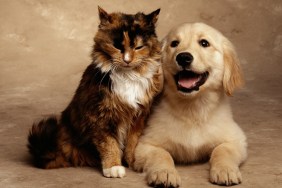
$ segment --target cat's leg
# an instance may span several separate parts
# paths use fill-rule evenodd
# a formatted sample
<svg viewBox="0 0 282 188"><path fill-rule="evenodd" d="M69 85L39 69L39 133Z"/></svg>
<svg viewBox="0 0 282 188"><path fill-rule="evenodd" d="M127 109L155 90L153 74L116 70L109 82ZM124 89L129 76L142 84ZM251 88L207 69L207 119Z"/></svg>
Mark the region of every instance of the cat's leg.
<svg viewBox="0 0 282 188"><path fill-rule="evenodd" d="M117 142L115 138L110 135L105 135L102 137L101 135L100 137L95 139L94 142L100 155L103 173L104 177L110 177L115 178L117 177L121 178L125 176L126 175L125 170L121 163L121 159L122 153Z"/></svg>
<svg viewBox="0 0 282 188"><path fill-rule="evenodd" d="M149 185L159 187L157 186L164 187L179 187L181 183L181 179L176 169L175 168L174 162L172 156L165 149L151 145L147 143L145 143L139 142L136 148L135 153L135 159L133 167L136 171L142 171L146 172L146 176L147 182Z"/></svg>
<svg viewBox="0 0 282 188"><path fill-rule="evenodd" d="M164 75L162 65L160 65L158 71L157 76L156 74L157 78L156 80L158 81L155 81L156 87L157 87L159 92L156 94L160 94L163 90L164 84Z"/></svg>
<svg viewBox="0 0 282 188"><path fill-rule="evenodd" d="M134 159L134 152L140 136L141 135L144 128L145 123L146 115L141 115L128 131L127 142L126 147L124 153L124 158L127 163L130 167L133 165Z"/></svg>
<svg viewBox="0 0 282 188"><path fill-rule="evenodd" d="M246 147L245 143L240 143L240 141L237 142L223 143L216 147L213 151L211 155L210 162L211 167L210 172L210 181L213 183L223 185L230 185L237 184L241 183L242 179L241 174L239 170L239 166L246 158L247 154Z"/></svg>

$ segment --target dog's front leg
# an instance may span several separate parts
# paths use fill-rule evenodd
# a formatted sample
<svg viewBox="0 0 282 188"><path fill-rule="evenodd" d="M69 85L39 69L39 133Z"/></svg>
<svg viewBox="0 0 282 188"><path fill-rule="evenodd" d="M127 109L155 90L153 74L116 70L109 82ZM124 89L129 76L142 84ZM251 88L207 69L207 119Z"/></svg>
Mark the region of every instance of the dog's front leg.
<svg viewBox="0 0 282 188"><path fill-rule="evenodd" d="M134 169L138 171L142 171L142 170L146 172L147 183L151 186L158 187L179 187L181 183L181 180L175 167L173 159L169 153L170 152L168 152L162 148L158 147L145 143L139 142L136 148L135 152L135 156Z"/></svg>
<svg viewBox="0 0 282 188"><path fill-rule="evenodd" d="M211 167L210 172L210 181L213 183L223 185L232 185L241 183L242 179L241 174L239 169L239 165L245 160L247 154L246 153L246 148L244 144L239 142L235 143L225 143L221 144L214 149L211 155L210 162Z"/></svg>

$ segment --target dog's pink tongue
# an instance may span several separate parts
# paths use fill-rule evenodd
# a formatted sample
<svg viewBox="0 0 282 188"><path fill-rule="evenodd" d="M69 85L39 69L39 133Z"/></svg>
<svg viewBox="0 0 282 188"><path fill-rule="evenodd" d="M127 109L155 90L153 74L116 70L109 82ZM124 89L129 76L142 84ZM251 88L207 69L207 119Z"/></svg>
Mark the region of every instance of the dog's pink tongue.
<svg viewBox="0 0 282 188"><path fill-rule="evenodd" d="M197 77L192 78L188 78L182 77L184 78L180 78L178 81L178 83L180 86L188 89L194 86L195 86L195 85L199 78Z"/></svg>

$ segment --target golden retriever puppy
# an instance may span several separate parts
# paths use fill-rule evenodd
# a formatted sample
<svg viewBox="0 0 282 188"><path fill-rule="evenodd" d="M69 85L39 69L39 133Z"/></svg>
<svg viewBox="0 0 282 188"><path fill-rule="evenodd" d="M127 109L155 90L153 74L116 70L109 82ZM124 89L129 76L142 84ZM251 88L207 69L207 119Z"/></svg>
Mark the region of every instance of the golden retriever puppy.
<svg viewBox="0 0 282 188"><path fill-rule="evenodd" d="M138 171L145 171L148 184L153 186L176 187L180 186L181 180L175 168L174 162L179 163L189 163L198 162L209 158L210 166L210 182L222 185L231 185L241 183L242 179L239 169L239 165L246 159L247 153L247 147L246 138L243 132L233 119L228 97L238 87L242 85L243 81L238 59L233 46L229 40L218 31L211 27L202 23L197 23L191 24L187 23L175 28L167 35L163 42L163 52L162 59L164 71L165 82L163 95L160 101L155 107L148 121L148 125L140 139L135 152L135 160L133 168Z"/></svg>

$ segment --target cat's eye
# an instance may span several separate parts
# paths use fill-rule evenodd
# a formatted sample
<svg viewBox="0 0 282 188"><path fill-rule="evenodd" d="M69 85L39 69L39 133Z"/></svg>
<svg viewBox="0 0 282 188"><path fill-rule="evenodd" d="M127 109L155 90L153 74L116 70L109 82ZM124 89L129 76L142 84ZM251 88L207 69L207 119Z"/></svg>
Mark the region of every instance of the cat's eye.
<svg viewBox="0 0 282 188"><path fill-rule="evenodd" d="M118 38L117 38L113 40L113 46L117 49L123 51L124 49L124 47L121 40Z"/></svg>
<svg viewBox="0 0 282 188"><path fill-rule="evenodd" d="M135 46L135 50L139 50L143 48L145 46L141 45L136 47Z"/></svg>
<svg viewBox="0 0 282 188"><path fill-rule="evenodd" d="M205 39L201 39L199 42L200 45L205 48L210 46L210 43Z"/></svg>
<svg viewBox="0 0 282 188"><path fill-rule="evenodd" d="M170 46L173 48L177 47L179 45L179 41L175 40L171 42Z"/></svg>
<svg viewBox="0 0 282 188"><path fill-rule="evenodd" d="M121 50L123 50L123 45L122 44L114 43L113 45L116 49Z"/></svg>

